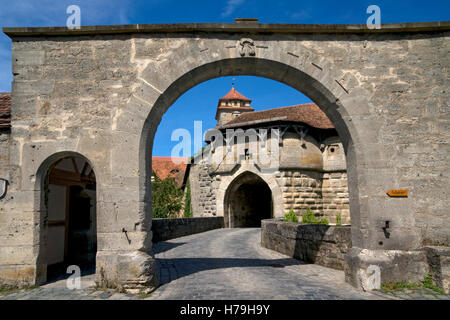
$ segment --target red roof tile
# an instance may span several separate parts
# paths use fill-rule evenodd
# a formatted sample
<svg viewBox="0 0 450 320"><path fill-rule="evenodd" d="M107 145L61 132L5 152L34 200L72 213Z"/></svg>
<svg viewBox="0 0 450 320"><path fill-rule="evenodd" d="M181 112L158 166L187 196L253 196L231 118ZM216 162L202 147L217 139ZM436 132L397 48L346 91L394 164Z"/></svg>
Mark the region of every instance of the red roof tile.
<svg viewBox="0 0 450 320"><path fill-rule="evenodd" d="M169 177L175 179L175 182L178 187L182 186L186 172L188 163L190 158L182 157L152 157L152 169L155 173L159 179L163 180Z"/></svg>
<svg viewBox="0 0 450 320"><path fill-rule="evenodd" d="M306 104L276 108L267 110L243 113L219 128L228 128L244 126L248 126L261 123L276 122L301 122L315 128L324 129L335 129L332 123L321 109L315 103L308 103Z"/></svg>
<svg viewBox="0 0 450 320"><path fill-rule="evenodd" d="M252 101L248 98L244 96L238 92L233 88L225 95L225 96L219 99L219 101L222 100L238 100L247 101L251 102Z"/></svg>
<svg viewBox="0 0 450 320"><path fill-rule="evenodd" d="M9 129L11 125L11 93L0 93L0 129Z"/></svg>

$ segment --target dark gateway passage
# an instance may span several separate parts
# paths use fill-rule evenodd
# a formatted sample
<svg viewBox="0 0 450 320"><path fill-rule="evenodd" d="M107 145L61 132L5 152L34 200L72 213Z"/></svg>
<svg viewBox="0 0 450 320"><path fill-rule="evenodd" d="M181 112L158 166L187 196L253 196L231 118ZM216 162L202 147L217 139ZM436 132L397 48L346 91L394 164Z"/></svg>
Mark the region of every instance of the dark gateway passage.
<svg viewBox="0 0 450 320"><path fill-rule="evenodd" d="M226 226L231 228L248 227L261 227L261 219L270 219L272 216L272 198L271 191L267 184L259 177L252 173L244 173L231 184L227 192L225 199L226 216L225 221Z"/></svg>

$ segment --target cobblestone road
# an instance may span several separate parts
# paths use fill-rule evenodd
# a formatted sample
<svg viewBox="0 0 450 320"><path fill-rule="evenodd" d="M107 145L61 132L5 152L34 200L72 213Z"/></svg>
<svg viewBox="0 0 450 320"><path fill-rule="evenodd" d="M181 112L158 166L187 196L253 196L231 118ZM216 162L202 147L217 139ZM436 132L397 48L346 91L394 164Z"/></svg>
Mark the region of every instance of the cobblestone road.
<svg viewBox="0 0 450 320"><path fill-rule="evenodd" d="M310 264L305 264L301 262L260 246L260 229L220 229L159 243L154 248L160 269L160 278L163 284L151 297L155 299L380 299L379 296L358 291L344 282L344 272Z"/></svg>
<svg viewBox="0 0 450 320"><path fill-rule="evenodd" d="M66 288L64 280L29 290L23 290L5 295L0 295L0 299L102 299L124 300L135 299L297 299L381 299L387 298L408 299L408 297L395 297L379 293L375 294L358 291L345 282L343 272L312 264L306 264L260 246L260 229L220 229L158 243L154 245L155 254L159 267L159 275L162 285L149 296L118 293L111 290L94 290L93 275L83 277L81 290L70 290ZM409 297L415 299L419 297Z"/></svg>

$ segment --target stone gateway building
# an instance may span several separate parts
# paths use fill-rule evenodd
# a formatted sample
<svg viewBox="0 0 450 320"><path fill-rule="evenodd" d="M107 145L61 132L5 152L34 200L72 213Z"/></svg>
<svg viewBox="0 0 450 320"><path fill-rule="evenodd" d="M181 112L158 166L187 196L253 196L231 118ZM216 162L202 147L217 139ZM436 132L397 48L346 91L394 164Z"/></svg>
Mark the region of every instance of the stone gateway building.
<svg viewBox="0 0 450 320"><path fill-rule="evenodd" d="M95 270L100 282L119 285L127 289L154 288L158 285L157 268L152 249L151 159L154 136L163 114L186 91L204 81L225 75L254 75L282 82L307 95L329 119L336 131L323 140L313 132L332 129L302 120L311 131L300 141L294 123L278 122L274 126L289 127L281 143L291 150L307 146L306 159L294 152L281 159L279 174L269 179L250 168L242 175L222 166L224 174L214 175L214 183L230 184L232 190L254 186L273 199L273 214L279 215L290 208L290 184L308 185L308 199L328 185L337 176L328 153L333 145L341 147L345 155L351 225L351 250L346 254L344 267L347 281L357 287L366 288L372 265L378 266L382 283L393 281L420 281L428 273L448 286L449 264L448 246L450 235L449 204L450 195L448 154L449 150L449 22L435 22L381 25L381 29L370 30L364 25L306 25L260 24L256 19L237 19L235 23L89 26L74 30L63 28L3 28L12 41L12 61L11 126L0 134L0 281L14 284L41 284L48 280L51 262L81 262L95 259ZM240 225L239 199L231 200L227 209L216 205L215 212L232 217L230 225ZM63 246L53 241L55 237L80 240ZM216 187L216 198L226 197L228 188ZM258 112L247 112L232 120L250 118ZM81 205L84 215L71 220ZM79 244L91 249L80 255ZM300 168L300 172L290 172L292 163ZM226 120L220 107L219 118ZM273 116L263 113L265 121ZM337 132L340 142L333 140ZM303 107L294 107L300 114Z"/></svg>
<svg viewBox="0 0 450 320"><path fill-rule="evenodd" d="M335 224L338 213L344 224L350 224L350 217L345 156L342 144L332 123L318 106L312 103L308 104L257 111L250 107L251 101L232 88L229 93L219 100L216 116L218 134L224 138L221 144L209 141L202 154L195 158L190 171L191 197L194 216L224 216L225 227L249 227L260 226L261 219L281 218L292 209L299 216L309 208L319 216ZM278 130L275 154L268 152L273 161L271 170L267 172L257 155L265 149L259 144L266 143L269 150L272 145L270 134L273 129ZM266 142L258 138L258 133L267 132ZM226 139L232 139L229 150L226 149ZM233 158L226 162L229 154Z"/></svg>

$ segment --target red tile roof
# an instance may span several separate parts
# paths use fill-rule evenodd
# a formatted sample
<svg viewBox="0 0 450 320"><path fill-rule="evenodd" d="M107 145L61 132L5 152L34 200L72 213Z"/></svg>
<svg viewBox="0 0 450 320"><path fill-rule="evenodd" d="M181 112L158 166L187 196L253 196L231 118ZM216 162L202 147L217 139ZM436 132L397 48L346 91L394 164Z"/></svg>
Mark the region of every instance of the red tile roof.
<svg viewBox="0 0 450 320"><path fill-rule="evenodd" d="M169 177L175 179L175 182L178 187L181 187L184 181L185 176L189 160L189 158L183 157L152 157L152 169L155 173L159 179L163 180Z"/></svg>
<svg viewBox="0 0 450 320"><path fill-rule="evenodd" d="M304 123L312 127L320 129L334 129L334 126L322 110L314 103L306 103L308 104L297 105L285 107L281 107L267 110L252 112L247 112L240 115L219 128L230 128L244 126L249 126L262 123L277 122L299 122Z"/></svg>
<svg viewBox="0 0 450 320"><path fill-rule="evenodd" d="M224 100L238 100L247 101L251 102L252 101L248 98L244 96L238 92L233 88L225 95L225 96L219 99L219 101Z"/></svg>
<svg viewBox="0 0 450 320"><path fill-rule="evenodd" d="M11 93L0 93L0 129L9 129L11 125Z"/></svg>

